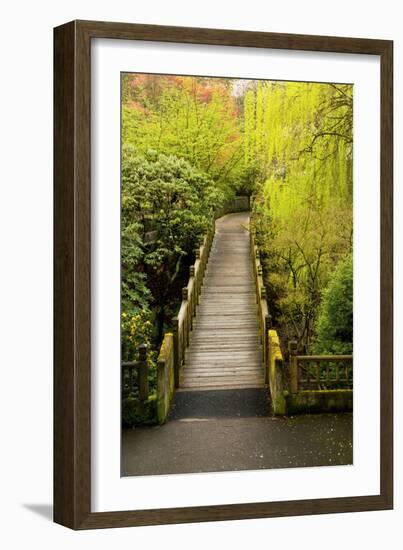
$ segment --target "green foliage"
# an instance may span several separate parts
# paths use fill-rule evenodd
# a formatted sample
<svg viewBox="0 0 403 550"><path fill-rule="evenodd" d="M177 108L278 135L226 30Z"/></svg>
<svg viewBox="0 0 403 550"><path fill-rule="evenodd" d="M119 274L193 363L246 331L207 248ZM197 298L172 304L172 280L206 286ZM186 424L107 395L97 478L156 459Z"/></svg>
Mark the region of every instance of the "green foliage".
<svg viewBox="0 0 403 550"><path fill-rule="evenodd" d="M246 158L258 160L263 182L257 186L254 203L254 221L260 246L263 250L268 294L276 321L281 325L282 333L287 339L296 338L301 346L309 350L322 294L338 261L351 250L352 242L352 87L345 85L281 82L259 83L245 93L245 129L252 137L245 136Z"/></svg>
<svg viewBox="0 0 403 550"><path fill-rule="evenodd" d="M123 105L122 112L122 131L123 143L134 145L139 153L144 154L151 148L159 154L172 155L187 160L192 166L209 175L221 190L229 196L233 193L232 181L237 175L242 158L242 150L235 103L230 91L227 80L190 77L168 76L124 75L122 86Z"/></svg>
<svg viewBox="0 0 403 550"><path fill-rule="evenodd" d="M156 357L162 337L181 301L181 288L187 283L188 269L194 258L194 250L211 222L214 210L220 207L224 199L234 196L235 188L233 181L241 172L237 167L242 156L240 136L235 103L231 95L228 80L122 74L122 184L121 201L122 221L121 225L122 275L122 360L137 360L139 345L144 342L148 345L149 379L151 392L156 388ZM147 419L147 413L127 402L124 416L136 415L127 424ZM136 401L137 397L133 394L130 399Z"/></svg>
<svg viewBox="0 0 403 550"><path fill-rule="evenodd" d="M156 394L152 393L147 401L141 402L138 400L137 396L133 394L123 399L122 404L122 426L125 428L129 428L140 424L147 425L151 425L156 423L157 416L156 407L157 407Z"/></svg>
<svg viewBox="0 0 403 550"><path fill-rule="evenodd" d="M326 333L335 351L346 350L352 341L352 333L339 333L343 326L329 303L335 277L352 248L352 86L301 82L280 82L137 74L122 74L122 355L125 360L136 360L139 344L144 342L149 345L150 387L155 390L155 359L164 331L168 328L181 300L181 288L186 284L194 249L211 222L212 214L225 200L241 194L252 196L253 220L262 257L271 315L283 338L299 340L300 347L327 351ZM350 309L349 295L343 296L340 281L338 297L333 299L341 316ZM147 415L129 408L128 414Z"/></svg>
<svg viewBox="0 0 403 550"><path fill-rule="evenodd" d="M157 271L163 266L176 266L178 259L192 251L201 235L208 227L215 207L219 206L223 199L222 193L214 187L213 183L206 175L194 168L186 161L173 156L159 155L149 150L145 156L137 156L133 148L125 147L123 151L122 168L122 235L128 235L134 240L140 238L143 242L149 232L156 231L156 237L143 256L144 263ZM172 269L168 269L171 279L173 275Z"/></svg>
<svg viewBox="0 0 403 550"><path fill-rule="evenodd" d="M320 307L316 330L317 337L313 347L315 353L325 353L347 354L352 353L353 347L353 268L352 255L350 254L344 260L340 261L331 278L328 286L323 295L323 299Z"/></svg>
<svg viewBox="0 0 403 550"><path fill-rule="evenodd" d="M222 204L223 195L206 175L194 168L186 161L170 155L160 155L150 150L144 156L138 155L132 146L125 145L122 154L122 305L122 315L127 314L128 318L123 318L124 355L133 352L133 346L137 346L141 339L147 343L153 339L157 346L161 340L167 314L171 316L180 299L180 287L173 293L176 282L187 265L186 258L192 258L194 249L211 222L213 210Z"/></svg>

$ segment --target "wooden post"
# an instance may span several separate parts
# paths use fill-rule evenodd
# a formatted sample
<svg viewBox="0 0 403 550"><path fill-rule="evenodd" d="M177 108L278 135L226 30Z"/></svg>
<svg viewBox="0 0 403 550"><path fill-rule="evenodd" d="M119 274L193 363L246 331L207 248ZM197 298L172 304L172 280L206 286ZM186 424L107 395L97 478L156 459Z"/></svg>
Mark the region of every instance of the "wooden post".
<svg viewBox="0 0 403 550"><path fill-rule="evenodd" d="M193 288L191 304L192 316L191 325L193 325L193 317L195 316L196 312L196 307L198 291L196 282L195 273L195 268L193 264L189 269L190 278L193 278Z"/></svg>
<svg viewBox="0 0 403 550"><path fill-rule="evenodd" d="M160 356L157 361L157 401L164 399L165 393L165 358Z"/></svg>
<svg viewBox="0 0 403 550"><path fill-rule="evenodd" d="M175 388L178 388L179 386L180 359L179 350L179 321L177 316L172 319L173 329L173 335L174 357L174 382Z"/></svg>
<svg viewBox="0 0 403 550"><path fill-rule="evenodd" d="M201 277L201 281L203 280L204 272L204 265L203 258L201 258L200 247L195 249L195 255L196 261L199 260L199 272Z"/></svg>
<svg viewBox="0 0 403 550"><path fill-rule="evenodd" d="M269 372L270 352L269 348L270 344L269 332L270 322L270 318L268 314L266 314L264 320L264 328L263 351L263 355L265 374L265 382L268 383L269 381Z"/></svg>
<svg viewBox="0 0 403 550"><path fill-rule="evenodd" d="M286 402L284 396L284 392L283 363L282 359L275 358L275 370L274 368L276 392L277 397L275 405L275 413L281 415L286 415Z"/></svg>
<svg viewBox="0 0 403 550"><path fill-rule="evenodd" d="M298 391L298 374L297 351L297 341L289 341L289 354L290 376L290 392L295 395Z"/></svg>
<svg viewBox="0 0 403 550"><path fill-rule="evenodd" d="M196 275L195 265L191 265L193 266L190 266L190 277L194 279L193 290L193 316L195 316L196 312L196 307L198 303L199 299L199 295L198 278Z"/></svg>
<svg viewBox="0 0 403 550"><path fill-rule="evenodd" d="M269 311L267 315L268 321L267 320L268 324L268 330L273 328L272 321L272 317Z"/></svg>
<svg viewBox="0 0 403 550"><path fill-rule="evenodd" d="M148 375L147 352L147 345L143 343L139 347L139 366L138 370L139 380L139 398L143 401L148 399L149 390Z"/></svg>
<svg viewBox="0 0 403 550"><path fill-rule="evenodd" d="M184 343L184 347L188 346L189 342L189 338L191 318L192 313L191 310L189 302L189 297L188 288L183 286L182 291L182 301L184 301L188 302L186 306L184 318L184 333L183 337L185 338Z"/></svg>
<svg viewBox="0 0 403 550"><path fill-rule="evenodd" d="M198 305L200 300L201 284L201 268L200 263L199 261L197 271L196 268L196 263L194 264L195 280L195 286L196 290L195 303L196 307Z"/></svg>

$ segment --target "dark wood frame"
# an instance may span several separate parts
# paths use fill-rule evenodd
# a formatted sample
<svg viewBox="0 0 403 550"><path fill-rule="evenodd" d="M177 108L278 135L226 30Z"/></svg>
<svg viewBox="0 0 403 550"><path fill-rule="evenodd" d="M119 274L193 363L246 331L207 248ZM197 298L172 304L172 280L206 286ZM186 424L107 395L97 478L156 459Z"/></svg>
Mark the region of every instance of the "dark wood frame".
<svg viewBox="0 0 403 550"><path fill-rule="evenodd" d="M99 528L299 515L389 509L393 508L393 308L392 248L393 164L393 42L382 40L284 34L102 22L74 21L54 29L54 299L54 521L74 529ZM379 495L258 503L92 513L90 503L91 458L90 375L90 227L91 211L90 178L90 47L92 38L106 38L315 51L378 55L381 59L381 348L381 487Z"/></svg>

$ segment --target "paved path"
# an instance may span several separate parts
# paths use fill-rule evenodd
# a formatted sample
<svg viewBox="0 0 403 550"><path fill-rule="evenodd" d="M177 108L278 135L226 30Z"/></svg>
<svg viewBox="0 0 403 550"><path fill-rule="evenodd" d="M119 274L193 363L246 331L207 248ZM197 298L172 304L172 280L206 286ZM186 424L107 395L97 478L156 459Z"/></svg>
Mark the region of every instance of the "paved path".
<svg viewBox="0 0 403 550"><path fill-rule="evenodd" d="M181 389L201 390L235 388L255 388L264 387L264 373L262 363L262 349L259 333L255 287L252 270L249 235L247 228L249 221L249 213L238 213L225 216L216 221L216 232L213 242L190 343L185 355L185 364L182 370L180 385Z"/></svg>
<svg viewBox="0 0 403 550"><path fill-rule="evenodd" d="M288 418L272 417L268 412L267 394L262 390L231 390L178 392L175 396L175 404L168 423L162 426L137 428L123 432L122 459L122 475L144 475L268 469L279 468L352 464L352 414L305 415Z"/></svg>

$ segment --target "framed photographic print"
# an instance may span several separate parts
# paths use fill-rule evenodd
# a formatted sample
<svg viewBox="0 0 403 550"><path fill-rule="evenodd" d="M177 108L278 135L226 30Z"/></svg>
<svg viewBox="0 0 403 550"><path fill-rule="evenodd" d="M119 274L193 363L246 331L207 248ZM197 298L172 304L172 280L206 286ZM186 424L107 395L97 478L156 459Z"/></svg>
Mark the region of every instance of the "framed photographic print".
<svg viewBox="0 0 403 550"><path fill-rule="evenodd" d="M392 41L82 21L74 21L56 28L54 35L54 253L54 452L54 520L73 529L82 529L391 509L393 505L392 269L393 49Z"/></svg>

